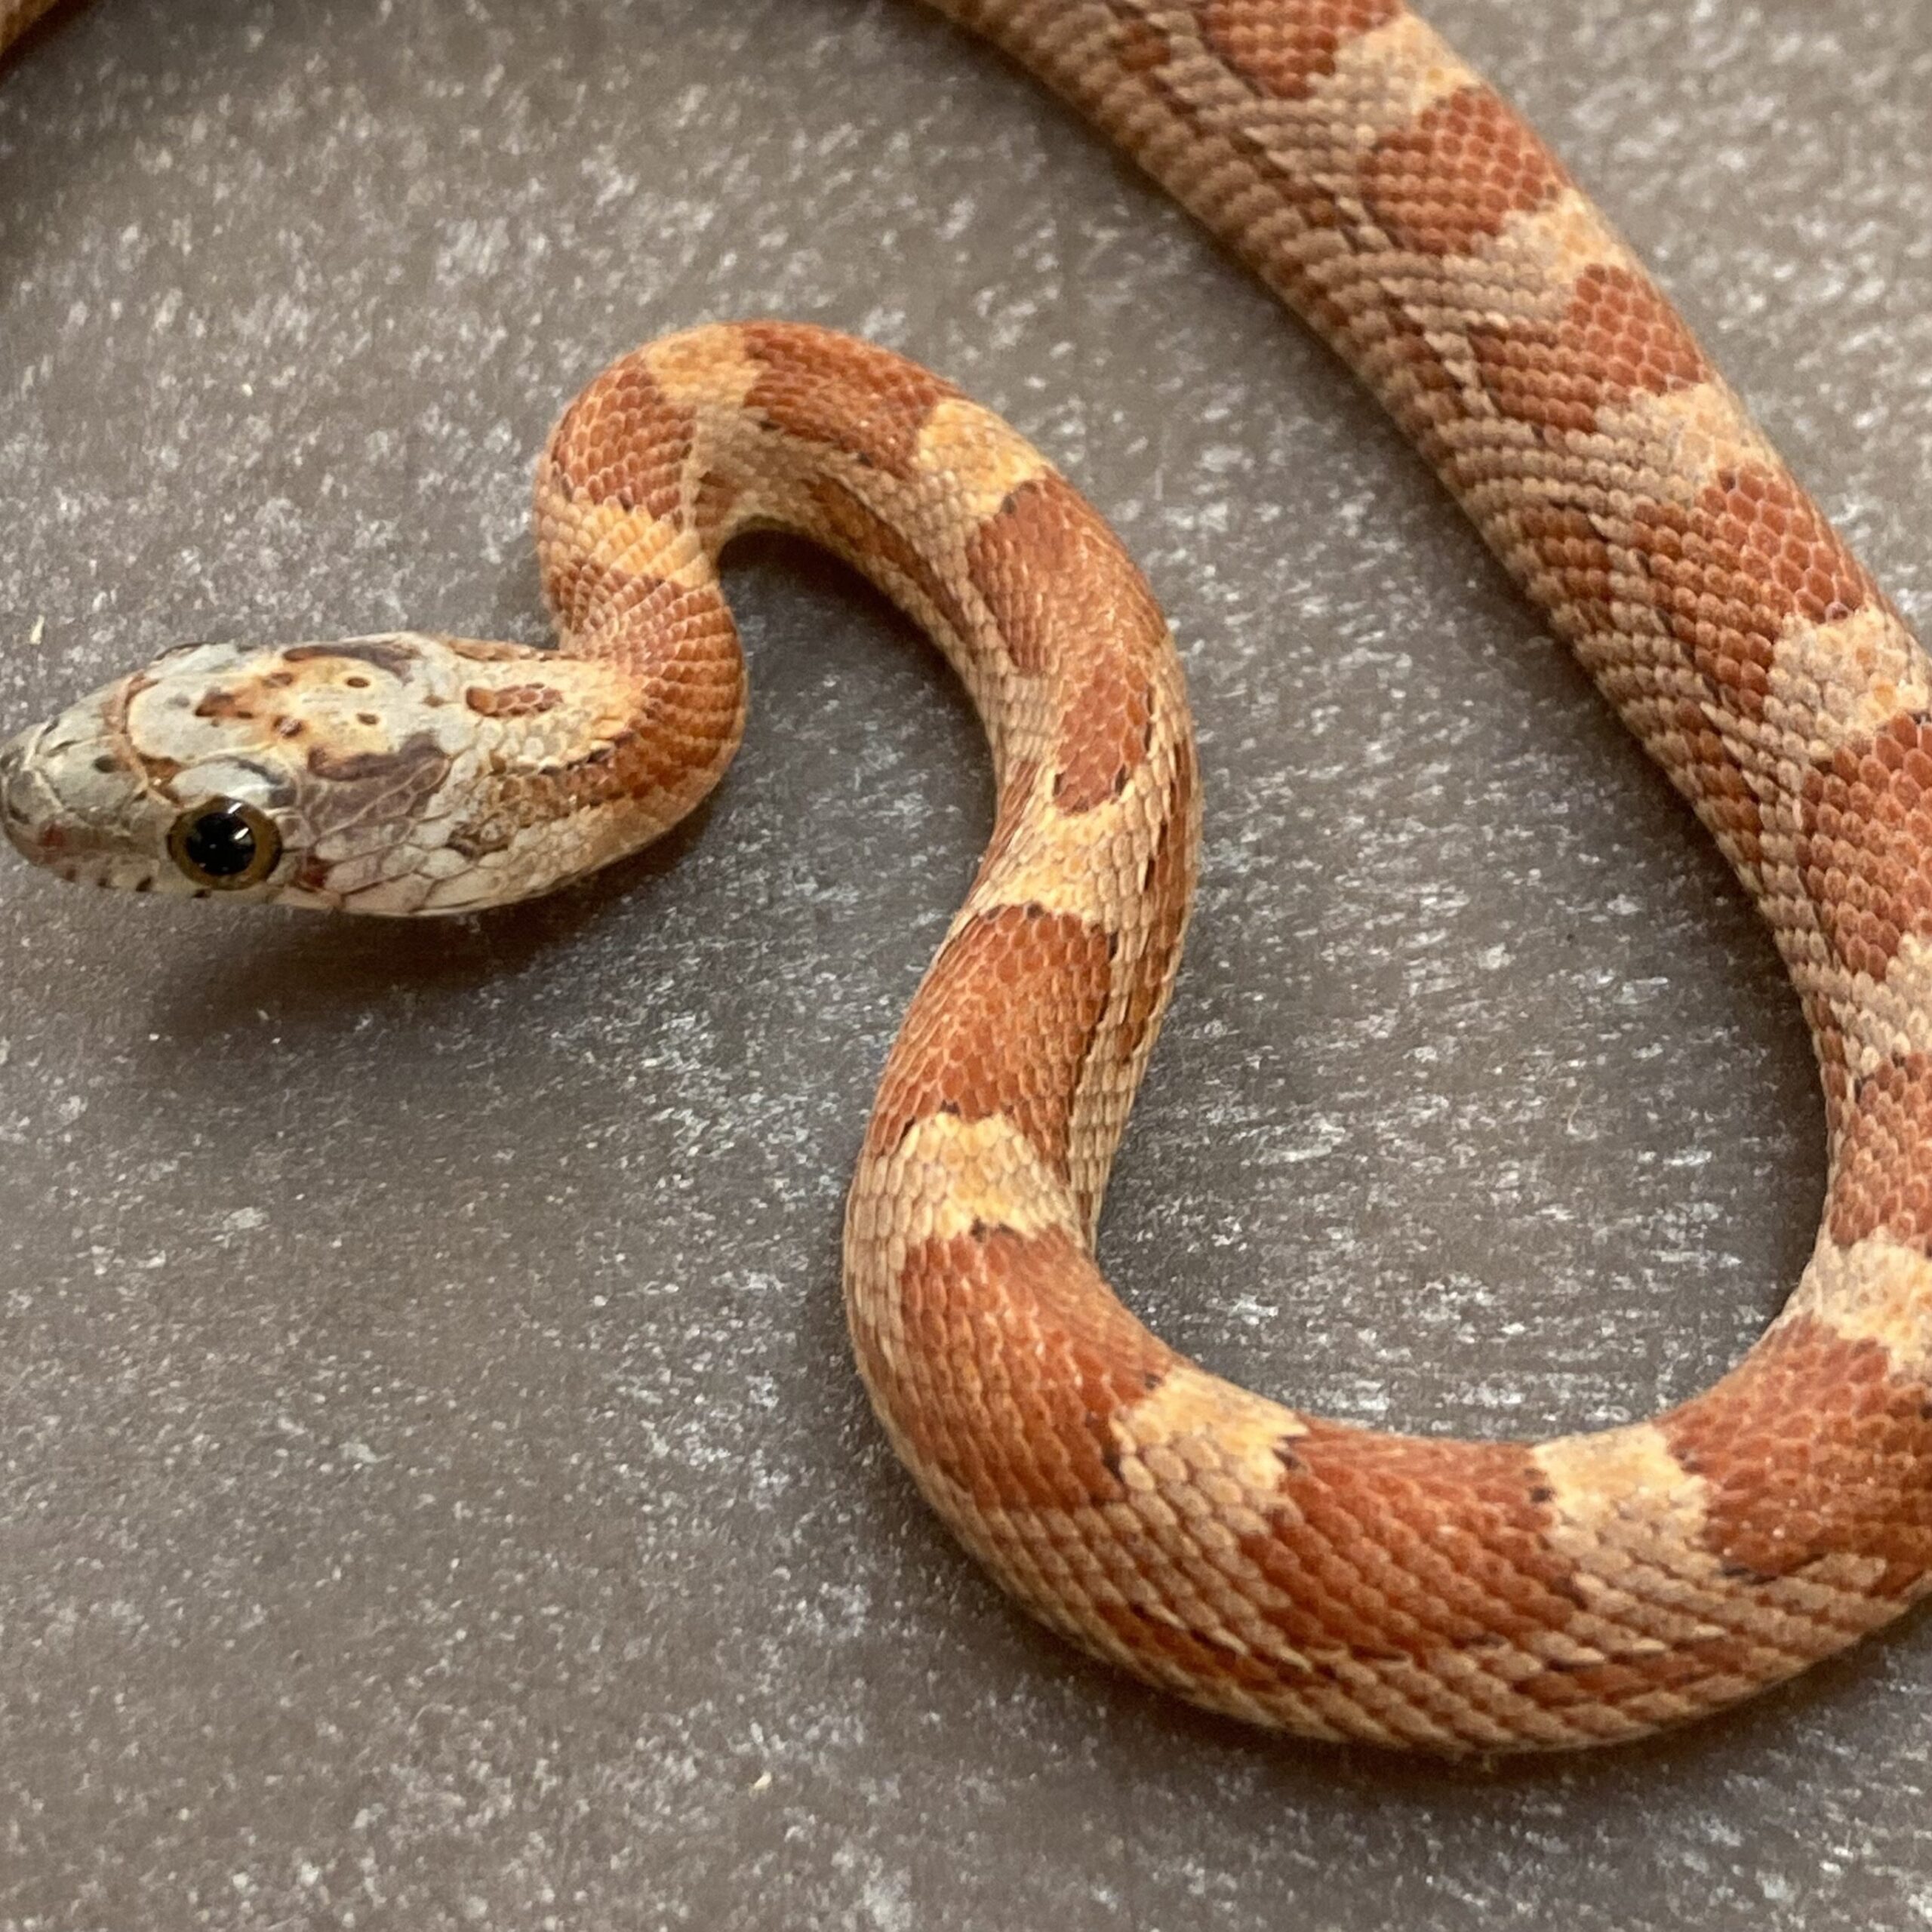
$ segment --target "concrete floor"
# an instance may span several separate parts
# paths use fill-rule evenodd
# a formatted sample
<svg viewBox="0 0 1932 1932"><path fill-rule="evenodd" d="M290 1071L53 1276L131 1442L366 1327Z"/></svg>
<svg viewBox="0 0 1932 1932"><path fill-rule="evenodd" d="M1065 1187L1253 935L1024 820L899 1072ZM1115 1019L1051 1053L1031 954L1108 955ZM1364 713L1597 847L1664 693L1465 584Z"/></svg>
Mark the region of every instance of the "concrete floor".
<svg viewBox="0 0 1932 1932"><path fill-rule="evenodd" d="M854 581L793 545L754 543L732 572L758 688L747 752L701 827L612 880L506 916L414 929L107 900L1 868L0 1924L25 1932L216 1927L1014 1928L1900 1929L1932 1924L1932 1631L1922 1620L1736 1718L1595 1761L1449 1770L1256 1740L1090 1666L1012 1611L923 1509L879 1438L849 1364L835 1290L838 1207L883 1050L988 828L990 786L968 714L928 651ZM1205 884L1179 995L1109 1201L1103 1253L1124 1294L1165 1337L1275 1394L1364 1421L1491 1435L1611 1423L1693 1392L1741 1352L1796 1278L1822 1191L1822 1113L1794 1001L1730 877L1387 426L1242 274L1022 76L903 0L577 0L573 3L103 0L46 35L0 87L0 716L11 726L184 637L305 638L403 624L534 639L543 629L524 518L528 465L561 403L614 353L700 318L769 312L857 328L934 362L1042 441L1113 516L1170 607L1188 655L1209 782ZM1932 620L1932 9L1918 0L1440 1L1438 21L1523 103L1635 239L1910 617Z"/></svg>

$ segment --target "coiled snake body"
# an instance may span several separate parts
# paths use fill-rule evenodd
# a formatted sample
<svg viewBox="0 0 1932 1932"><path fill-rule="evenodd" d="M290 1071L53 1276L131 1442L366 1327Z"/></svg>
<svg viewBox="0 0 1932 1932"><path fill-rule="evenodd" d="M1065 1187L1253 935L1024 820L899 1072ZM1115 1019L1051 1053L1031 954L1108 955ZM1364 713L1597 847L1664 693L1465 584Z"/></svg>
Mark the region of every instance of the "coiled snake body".
<svg viewBox="0 0 1932 1932"><path fill-rule="evenodd" d="M560 652L407 635L281 649L205 645L172 654L14 742L0 761L8 832L26 854L75 878L398 913L465 909L543 891L657 835L715 783L740 737L743 675L714 565L721 546L753 524L803 531L854 562L931 629L973 694L997 762L998 821L977 876L892 1050L848 1205L845 1292L860 1367L892 1441L931 1502L1012 1593L1088 1649L1213 1709L1309 1734L1466 1751L1614 1741L1734 1702L1897 1615L1932 1571L1932 670L1896 614L1714 374L1669 303L1518 118L1397 0L938 0L1078 103L1241 254L1340 353L1390 411L1714 835L1776 934L1815 1039L1829 1112L1830 1186L1815 1252L1788 1307L1747 1358L1706 1394L1649 1423L1536 1444L1410 1439L1306 1417L1217 1380L1163 1346L1114 1300L1092 1257L1101 1189L1173 980L1192 891L1200 808L1190 728L1174 648L1152 596L1095 512L1001 421L898 356L820 330L773 324L700 328L626 356L571 405L540 463L537 497L543 569ZM0 48L43 7L0 0Z"/></svg>

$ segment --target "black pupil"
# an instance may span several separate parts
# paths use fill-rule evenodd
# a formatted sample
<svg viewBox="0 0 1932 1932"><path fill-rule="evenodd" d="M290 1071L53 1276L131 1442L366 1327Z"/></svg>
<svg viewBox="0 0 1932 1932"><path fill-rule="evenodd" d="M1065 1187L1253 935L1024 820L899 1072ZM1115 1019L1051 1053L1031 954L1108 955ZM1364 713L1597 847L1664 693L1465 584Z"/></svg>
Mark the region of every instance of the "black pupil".
<svg viewBox="0 0 1932 1932"><path fill-rule="evenodd" d="M190 826L180 848L191 865L206 876L216 878L235 878L248 871L256 856L257 838L241 814L232 810L215 810L202 814Z"/></svg>

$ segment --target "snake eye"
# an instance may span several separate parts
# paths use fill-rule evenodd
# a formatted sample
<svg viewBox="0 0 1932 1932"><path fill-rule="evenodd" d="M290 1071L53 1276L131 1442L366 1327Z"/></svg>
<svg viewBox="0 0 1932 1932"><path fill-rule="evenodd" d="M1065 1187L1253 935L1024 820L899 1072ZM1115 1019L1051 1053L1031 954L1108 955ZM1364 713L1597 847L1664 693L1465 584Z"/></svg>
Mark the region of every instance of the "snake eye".
<svg viewBox="0 0 1932 1932"><path fill-rule="evenodd" d="M272 820L257 806L222 797L203 802L177 818L167 839L170 856L180 871L196 886L211 891L235 891L259 884L272 872L282 851L281 836Z"/></svg>

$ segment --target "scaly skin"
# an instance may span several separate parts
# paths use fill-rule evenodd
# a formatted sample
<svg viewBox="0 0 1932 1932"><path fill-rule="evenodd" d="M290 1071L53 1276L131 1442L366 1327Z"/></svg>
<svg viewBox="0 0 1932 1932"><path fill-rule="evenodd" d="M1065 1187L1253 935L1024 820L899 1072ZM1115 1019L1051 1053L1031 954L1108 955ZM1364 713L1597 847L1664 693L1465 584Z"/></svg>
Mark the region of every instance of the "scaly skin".
<svg viewBox="0 0 1932 1932"><path fill-rule="evenodd" d="M1001 780L993 841L889 1060L848 1210L846 1298L860 1367L891 1439L932 1503L1013 1593L1075 1641L1209 1707L1306 1734L1457 1751L1572 1746L1626 1738L1737 1701L1897 1616L1932 1577L1932 666L1705 360L1680 318L1533 134L1425 26L1388 0L943 0L1088 112L1303 313L1384 403L1716 838L1777 936L1817 1041L1831 1121L1830 1191L1814 1257L1789 1306L1747 1360L1704 1395L1649 1423L1537 1444L1423 1441L1328 1423L1250 1395L1177 1356L1120 1307L1094 1267L1092 1232L1107 1171L1171 984L1192 890L1199 808L1191 733L1171 641L1143 584L1091 509L1004 425L902 358L820 331L766 324L710 328L651 345L601 376L565 415L538 472L539 540L560 653L405 636L297 649L177 653L13 743L0 761L8 833L28 855L81 879L392 912L454 910L540 891L654 835L715 783L739 739L743 671L714 570L719 547L753 523L801 530L851 559L932 630L974 695Z"/></svg>

